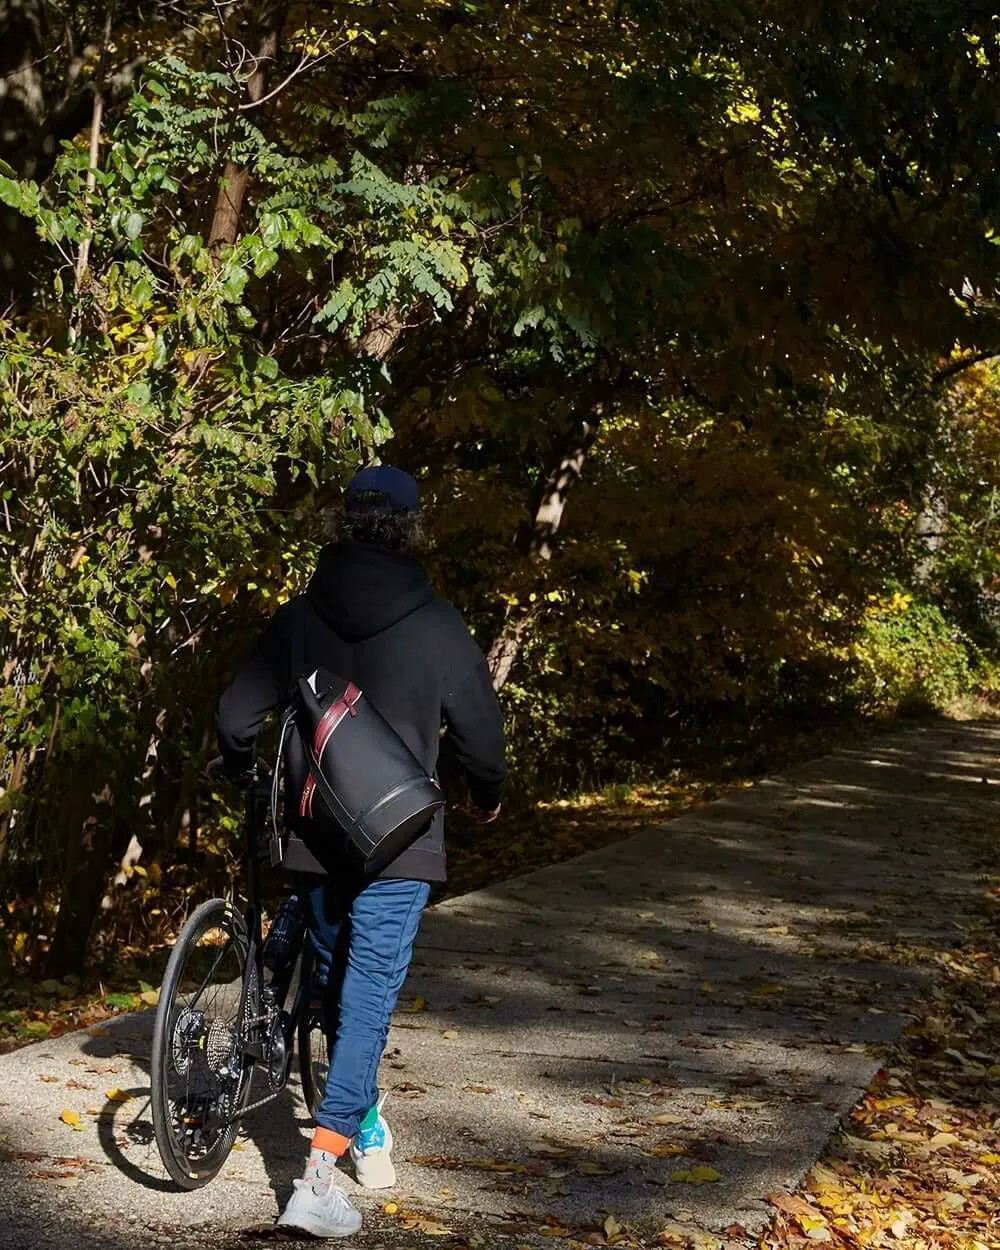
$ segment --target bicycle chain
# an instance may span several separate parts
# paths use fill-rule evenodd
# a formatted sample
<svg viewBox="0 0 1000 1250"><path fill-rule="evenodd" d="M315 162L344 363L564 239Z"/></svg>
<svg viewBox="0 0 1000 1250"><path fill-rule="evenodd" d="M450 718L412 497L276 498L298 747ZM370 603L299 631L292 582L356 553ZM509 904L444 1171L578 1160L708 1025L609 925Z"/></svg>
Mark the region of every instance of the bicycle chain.
<svg viewBox="0 0 1000 1250"><path fill-rule="evenodd" d="M270 1103L280 1096L284 1092L285 1084L281 1088L256 1101L242 1108L235 1114L227 1119L224 1123L226 1128L238 1123L242 1117Z"/></svg>

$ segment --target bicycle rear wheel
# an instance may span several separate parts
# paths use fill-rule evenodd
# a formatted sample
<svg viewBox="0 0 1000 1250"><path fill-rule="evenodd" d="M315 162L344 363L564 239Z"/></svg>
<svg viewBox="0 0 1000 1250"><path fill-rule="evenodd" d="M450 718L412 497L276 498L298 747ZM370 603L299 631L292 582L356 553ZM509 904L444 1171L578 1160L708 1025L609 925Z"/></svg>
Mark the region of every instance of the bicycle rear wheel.
<svg viewBox="0 0 1000 1250"><path fill-rule="evenodd" d="M151 1072L152 1117L159 1154L171 1178L184 1189L195 1189L212 1181L228 1157L237 1135L236 1112L247 1103L253 1065L242 1049L249 1029L259 1014L259 985L255 966L247 961L248 941L244 919L226 900L214 899L200 905L186 923L171 954L162 984L154 1029Z"/></svg>

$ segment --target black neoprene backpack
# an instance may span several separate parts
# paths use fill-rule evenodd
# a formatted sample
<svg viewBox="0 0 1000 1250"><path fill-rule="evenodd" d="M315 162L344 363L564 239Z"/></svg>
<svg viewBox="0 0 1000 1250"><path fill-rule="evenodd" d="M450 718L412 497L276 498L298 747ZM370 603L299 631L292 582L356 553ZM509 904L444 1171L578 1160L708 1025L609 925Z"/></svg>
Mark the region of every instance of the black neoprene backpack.
<svg viewBox="0 0 1000 1250"><path fill-rule="evenodd" d="M445 805L438 781L429 776L413 752L356 685L321 667L307 673L305 642L307 602L304 597L294 607L291 699L282 721L279 762L283 767L286 823L311 847L322 847L345 856L352 866L374 877L425 831L436 811ZM273 801L276 833L277 768Z"/></svg>

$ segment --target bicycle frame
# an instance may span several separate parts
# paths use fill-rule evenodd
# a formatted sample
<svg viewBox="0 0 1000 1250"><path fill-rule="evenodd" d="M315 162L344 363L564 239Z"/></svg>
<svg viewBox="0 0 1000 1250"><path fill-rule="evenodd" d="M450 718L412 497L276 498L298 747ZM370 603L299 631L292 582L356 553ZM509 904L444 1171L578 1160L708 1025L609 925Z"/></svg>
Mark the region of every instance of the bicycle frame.
<svg viewBox="0 0 1000 1250"><path fill-rule="evenodd" d="M276 1028L280 1029L281 1049L277 1057L282 1066L280 1076L276 1078L272 1068L267 1072L273 1089L266 1096L238 1109L226 1122L229 1126L279 1096L287 1085L298 1018L306 1002L311 978L310 943L302 942L299 984L289 1011L284 1006L294 975L296 959L290 960L288 969L280 979L265 986L264 980L261 893L261 849L271 798L271 780L257 779L247 790L245 798L244 849L247 895L244 919L247 936L247 970L244 975L237 1021L243 1056L255 1064L272 1065L275 1060ZM254 978L257 986L257 1004L248 1002ZM254 1076L251 1069L247 1087ZM255 1015L248 1016L255 1005Z"/></svg>

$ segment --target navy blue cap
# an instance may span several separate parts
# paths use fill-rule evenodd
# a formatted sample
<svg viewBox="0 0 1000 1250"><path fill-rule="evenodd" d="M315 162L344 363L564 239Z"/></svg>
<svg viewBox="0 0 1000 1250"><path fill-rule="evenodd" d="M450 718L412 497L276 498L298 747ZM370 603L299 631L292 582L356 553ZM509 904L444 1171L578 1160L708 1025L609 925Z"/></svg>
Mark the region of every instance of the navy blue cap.
<svg viewBox="0 0 1000 1250"><path fill-rule="evenodd" d="M387 465L367 467L359 471L349 483L346 489L346 509L354 512L397 513L414 513L419 509L418 488L415 479L404 471ZM360 496L367 493L378 493L382 498L378 501L362 500Z"/></svg>

